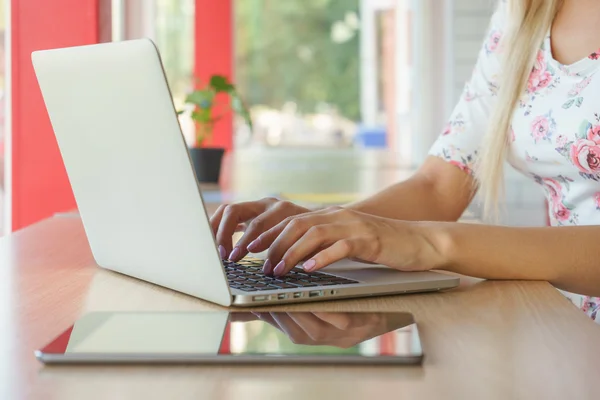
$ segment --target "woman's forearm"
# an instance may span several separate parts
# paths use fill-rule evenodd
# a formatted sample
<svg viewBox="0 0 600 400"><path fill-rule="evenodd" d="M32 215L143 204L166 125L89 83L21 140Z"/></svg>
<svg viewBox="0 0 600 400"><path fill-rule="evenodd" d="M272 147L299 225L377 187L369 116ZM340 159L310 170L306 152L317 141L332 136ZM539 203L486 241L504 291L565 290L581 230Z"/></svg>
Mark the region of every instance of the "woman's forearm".
<svg viewBox="0 0 600 400"><path fill-rule="evenodd" d="M456 167L436 157L429 157L417 173L407 180L394 185L362 201L345 206L353 210L381 217L409 221L455 221L461 216L471 200L473 193L473 182L472 178Z"/></svg>
<svg viewBox="0 0 600 400"><path fill-rule="evenodd" d="M546 280L562 290L593 296L600 296L600 248L598 242L600 235L600 226L556 227L527 228L503 227L454 223L421 223L419 229L441 256L444 269L466 275L488 279Z"/></svg>
<svg viewBox="0 0 600 400"><path fill-rule="evenodd" d="M382 217L400 220L413 221L425 220L426 221L454 221L462 214L454 212L446 207L439 204L439 197L434 191L432 185L426 180L418 177L414 177L403 182L394 185L362 201L346 206L346 208L365 213Z"/></svg>

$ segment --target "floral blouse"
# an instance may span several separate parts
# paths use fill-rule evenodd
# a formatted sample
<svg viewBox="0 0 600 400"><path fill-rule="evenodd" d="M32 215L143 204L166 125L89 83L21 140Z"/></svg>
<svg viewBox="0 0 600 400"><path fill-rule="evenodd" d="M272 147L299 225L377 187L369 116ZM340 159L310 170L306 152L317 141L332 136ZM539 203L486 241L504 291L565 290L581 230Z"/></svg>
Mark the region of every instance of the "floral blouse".
<svg viewBox="0 0 600 400"><path fill-rule="evenodd" d="M510 138L509 163L515 168L538 183L544 189L549 205L551 226L600 225L600 73L600 49L572 65L562 65L552 57L549 33L541 45L525 91L513 116ZM500 68L498 54L501 50L499 44L506 18L505 1L501 1L498 9L492 18L490 29L482 47L472 76L442 133L430 150L430 154L440 157L467 172L472 174L477 162L478 150L491 111L495 104L498 87L497 79ZM600 323L600 298L565 293L572 301L592 318Z"/></svg>

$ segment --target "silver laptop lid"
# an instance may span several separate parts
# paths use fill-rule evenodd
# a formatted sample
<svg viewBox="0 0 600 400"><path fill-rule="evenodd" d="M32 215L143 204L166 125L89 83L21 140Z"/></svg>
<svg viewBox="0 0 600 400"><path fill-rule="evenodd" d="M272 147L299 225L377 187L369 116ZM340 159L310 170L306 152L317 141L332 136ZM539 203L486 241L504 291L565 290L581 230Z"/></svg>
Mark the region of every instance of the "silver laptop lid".
<svg viewBox="0 0 600 400"><path fill-rule="evenodd" d="M174 108L157 49L149 39L34 52L31 58L95 260L100 266L227 306L232 300Z"/></svg>

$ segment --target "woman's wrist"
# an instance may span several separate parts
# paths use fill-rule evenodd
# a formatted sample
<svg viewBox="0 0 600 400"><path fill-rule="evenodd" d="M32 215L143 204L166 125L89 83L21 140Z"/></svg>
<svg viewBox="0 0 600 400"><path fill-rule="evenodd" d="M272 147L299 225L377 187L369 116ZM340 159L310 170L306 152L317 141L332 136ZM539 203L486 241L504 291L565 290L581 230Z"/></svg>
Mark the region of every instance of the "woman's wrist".
<svg viewBox="0 0 600 400"><path fill-rule="evenodd" d="M437 269L452 270L455 263L456 245L455 233L458 223L450 222L410 222L414 233L418 236L419 250L418 260L428 269Z"/></svg>

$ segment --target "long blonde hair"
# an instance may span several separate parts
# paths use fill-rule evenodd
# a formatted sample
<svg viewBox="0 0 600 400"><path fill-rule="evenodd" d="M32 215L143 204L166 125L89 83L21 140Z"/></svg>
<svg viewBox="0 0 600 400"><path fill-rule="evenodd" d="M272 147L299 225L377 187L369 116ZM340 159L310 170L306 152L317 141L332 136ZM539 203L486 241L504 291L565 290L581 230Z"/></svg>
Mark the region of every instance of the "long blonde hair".
<svg viewBox="0 0 600 400"><path fill-rule="evenodd" d="M537 52L547 33L563 0L507 0L507 25L501 39L502 53L502 69L499 86L497 103L492 112L480 155L477 173L479 188L484 200L484 214L489 217L497 217L499 198L504 195L504 163L507 157L509 144L509 134L514 111L527 86L528 80L537 56Z"/></svg>

